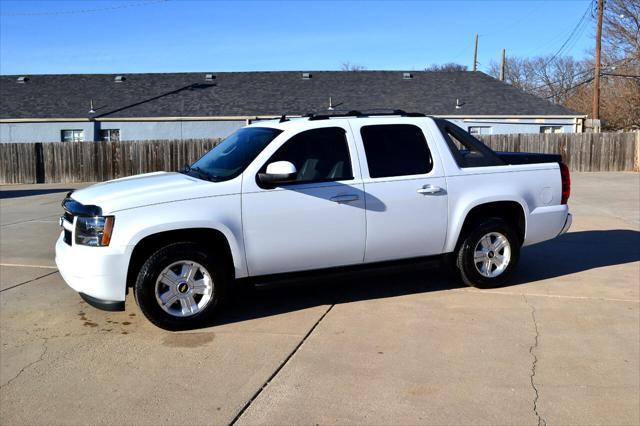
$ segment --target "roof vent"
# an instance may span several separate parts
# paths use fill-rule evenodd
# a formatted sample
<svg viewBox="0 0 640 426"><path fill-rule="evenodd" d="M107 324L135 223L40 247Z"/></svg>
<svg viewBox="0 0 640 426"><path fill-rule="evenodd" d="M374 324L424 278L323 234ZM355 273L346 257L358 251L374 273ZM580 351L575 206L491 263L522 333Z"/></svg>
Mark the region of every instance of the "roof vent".
<svg viewBox="0 0 640 426"><path fill-rule="evenodd" d="M21 76L17 78L17 83L19 83L23 84L30 80L29 77L25 76Z"/></svg>
<svg viewBox="0 0 640 426"><path fill-rule="evenodd" d="M402 76L403 79L405 80L409 80L413 78L413 76L412 74L408 72L404 72Z"/></svg>
<svg viewBox="0 0 640 426"><path fill-rule="evenodd" d="M213 74L205 74L205 81L214 81L216 78L217 77Z"/></svg>
<svg viewBox="0 0 640 426"><path fill-rule="evenodd" d="M127 77L119 75L117 76L115 76L114 80L116 83L120 83L125 81Z"/></svg>
<svg viewBox="0 0 640 426"><path fill-rule="evenodd" d="M303 72L302 75L302 79L304 80L308 80L312 78L312 77L311 73L305 72Z"/></svg>

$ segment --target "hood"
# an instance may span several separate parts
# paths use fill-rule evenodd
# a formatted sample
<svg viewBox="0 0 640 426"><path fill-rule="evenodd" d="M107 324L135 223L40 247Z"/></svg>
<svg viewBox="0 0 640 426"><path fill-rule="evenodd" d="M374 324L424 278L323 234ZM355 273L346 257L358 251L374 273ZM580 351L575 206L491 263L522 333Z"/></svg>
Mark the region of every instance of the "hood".
<svg viewBox="0 0 640 426"><path fill-rule="evenodd" d="M215 183L199 179L176 172L156 172L113 180L98 184L73 192L71 198L85 205L95 205L101 207L105 215L119 210L178 201L193 198L198 198L210 196L223 195L230 182Z"/></svg>

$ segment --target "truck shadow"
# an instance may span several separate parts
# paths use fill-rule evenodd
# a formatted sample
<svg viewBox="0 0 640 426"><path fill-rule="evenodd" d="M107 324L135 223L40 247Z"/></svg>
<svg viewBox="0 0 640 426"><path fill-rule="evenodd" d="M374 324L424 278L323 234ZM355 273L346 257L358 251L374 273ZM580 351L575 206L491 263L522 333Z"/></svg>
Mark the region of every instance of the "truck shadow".
<svg viewBox="0 0 640 426"><path fill-rule="evenodd" d="M464 287L455 274L450 272L445 265L435 263L428 267L421 266L412 269L366 272L340 279L308 279L236 291L220 314L209 324L203 327L244 321L286 313L322 305L340 304L374 299L389 298L413 294L435 292ZM572 232L547 242L523 248L518 269L507 286L514 286L563 276L592 269L640 261L640 231L618 229L614 230Z"/></svg>
<svg viewBox="0 0 640 426"><path fill-rule="evenodd" d="M520 264L511 280L510 286L563 276L591 269L640 261L640 232L626 229L617 229L615 230L600 230L571 232L549 241L523 248L521 252Z"/></svg>
<svg viewBox="0 0 640 426"><path fill-rule="evenodd" d="M0 190L0 199L4 199L26 197L30 196L43 195L55 193L65 193L69 192L72 188L52 188L48 189L30 189Z"/></svg>
<svg viewBox="0 0 640 426"><path fill-rule="evenodd" d="M363 272L347 278L312 279L291 281L247 288L236 291L220 313L208 327L266 317L324 305L341 304L366 300L397 297L405 295L445 290L463 286L435 265L433 268L417 268L410 270Z"/></svg>

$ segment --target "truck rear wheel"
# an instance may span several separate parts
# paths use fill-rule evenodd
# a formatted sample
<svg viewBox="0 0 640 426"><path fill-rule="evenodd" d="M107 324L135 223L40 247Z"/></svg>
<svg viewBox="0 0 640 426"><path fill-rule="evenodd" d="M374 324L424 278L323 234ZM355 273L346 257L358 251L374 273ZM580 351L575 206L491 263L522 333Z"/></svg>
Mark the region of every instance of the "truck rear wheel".
<svg viewBox="0 0 640 426"><path fill-rule="evenodd" d="M500 218L492 218L481 222L473 228L460 246L457 255L456 265L465 284L479 288L489 288L504 285L512 274L518 262L520 249L520 242L515 232L509 224Z"/></svg>
<svg viewBox="0 0 640 426"><path fill-rule="evenodd" d="M196 243L182 242L168 245L158 250L147 259L139 271L134 288L135 298L143 314L158 327L169 330L177 330L193 328L205 325L214 314L224 295L228 279L221 262L216 262L213 256Z"/></svg>

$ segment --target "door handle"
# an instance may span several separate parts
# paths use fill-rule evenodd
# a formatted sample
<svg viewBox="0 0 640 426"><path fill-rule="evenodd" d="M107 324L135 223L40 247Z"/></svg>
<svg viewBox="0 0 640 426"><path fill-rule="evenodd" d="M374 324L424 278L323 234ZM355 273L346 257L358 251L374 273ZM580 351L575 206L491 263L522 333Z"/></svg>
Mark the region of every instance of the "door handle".
<svg viewBox="0 0 640 426"><path fill-rule="evenodd" d="M348 194L346 195L338 195L330 198L331 201L341 204L343 203L347 203L355 201L359 199L359 196L354 194Z"/></svg>
<svg viewBox="0 0 640 426"><path fill-rule="evenodd" d="M421 188L416 191L420 194L427 195L432 195L440 193L444 190L443 189L439 187L432 185L428 184L430 185L425 185Z"/></svg>

